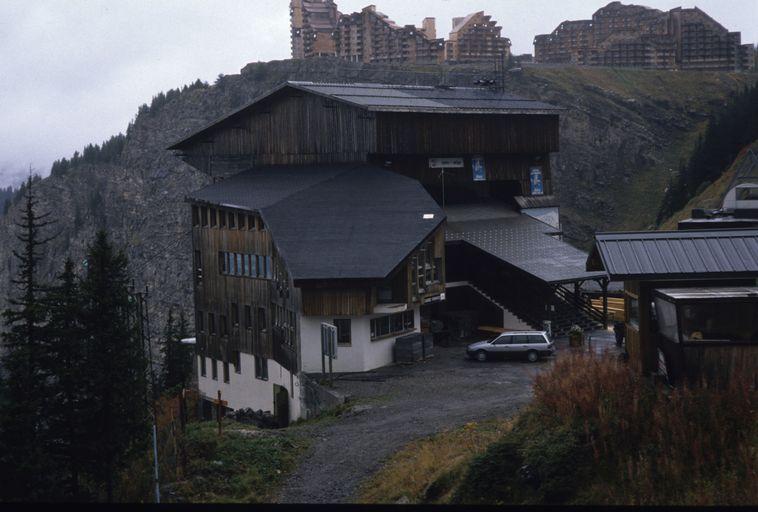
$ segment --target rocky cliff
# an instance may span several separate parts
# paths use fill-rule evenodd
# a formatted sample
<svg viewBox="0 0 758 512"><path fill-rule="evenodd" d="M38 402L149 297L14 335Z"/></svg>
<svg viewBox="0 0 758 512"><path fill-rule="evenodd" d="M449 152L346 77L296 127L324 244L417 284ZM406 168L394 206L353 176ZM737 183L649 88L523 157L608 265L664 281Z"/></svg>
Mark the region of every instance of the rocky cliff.
<svg viewBox="0 0 758 512"><path fill-rule="evenodd" d="M237 75L221 77L213 86L188 88L140 110L128 130L121 154L110 164L80 164L61 174L44 179L37 187L41 209L55 213L57 238L49 245L43 267L49 279L60 270L66 256L71 255L80 268L87 244L98 227L108 228L117 244L126 249L137 288L149 286L155 312L154 327L159 327L169 306L175 305L192 312L188 210L184 200L187 193L206 184L207 179L164 149L173 142L245 103L284 80L341 81L465 85L491 73L471 67L395 67L364 65L327 59L249 64ZM596 229L643 228L652 224L666 183L681 159L687 156L710 111L723 105L727 97L744 84L757 78L752 75L720 73L682 73L627 70L534 67L508 73L506 86L511 92L563 106L561 152L555 156L555 177L567 235L579 245L586 244ZM16 265L12 258L14 206L10 215L0 219L0 307L4 303Z"/></svg>

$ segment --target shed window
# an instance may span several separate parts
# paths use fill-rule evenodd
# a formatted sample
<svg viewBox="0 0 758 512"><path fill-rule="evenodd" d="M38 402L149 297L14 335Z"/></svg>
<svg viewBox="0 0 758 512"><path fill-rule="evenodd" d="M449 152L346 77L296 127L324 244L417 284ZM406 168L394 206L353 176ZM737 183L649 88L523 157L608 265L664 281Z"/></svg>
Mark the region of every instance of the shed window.
<svg viewBox="0 0 758 512"><path fill-rule="evenodd" d="M380 317L371 320L370 325L370 335L372 340L374 340L410 331L415 328L415 314L413 310Z"/></svg>

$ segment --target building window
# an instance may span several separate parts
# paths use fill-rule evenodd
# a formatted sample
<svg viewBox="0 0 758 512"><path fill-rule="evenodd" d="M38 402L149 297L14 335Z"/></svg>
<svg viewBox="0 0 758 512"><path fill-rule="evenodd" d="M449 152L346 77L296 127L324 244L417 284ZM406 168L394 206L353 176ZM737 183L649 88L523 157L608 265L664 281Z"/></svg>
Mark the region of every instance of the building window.
<svg viewBox="0 0 758 512"><path fill-rule="evenodd" d="M197 250L194 253L195 278L197 284L201 283L203 278L202 257L201 251Z"/></svg>
<svg viewBox="0 0 758 512"><path fill-rule="evenodd" d="M196 206L192 206L192 222L193 226L197 227L200 226L200 215L199 208Z"/></svg>
<svg viewBox="0 0 758 512"><path fill-rule="evenodd" d="M228 328L227 317L224 315L220 315L219 319L219 323L220 331L221 336L228 336L229 333Z"/></svg>
<svg viewBox="0 0 758 512"><path fill-rule="evenodd" d="M234 351L233 354L233 362L232 360L235 369L235 373L240 374L241 374L241 356L240 351Z"/></svg>
<svg viewBox="0 0 758 512"><path fill-rule="evenodd" d="M209 332L212 336L216 334L215 315L213 313L209 313L208 316L208 326Z"/></svg>
<svg viewBox="0 0 758 512"><path fill-rule="evenodd" d="M221 210L219 210L219 227L222 228L226 228L227 224L227 215L225 211Z"/></svg>
<svg viewBox="0 0 758 512"><path fill-rule="evenodd" d="M229 229L236 229L236 214L232 212L229 212L228 217L228 225Z"/></svg>
<svg viewBox="0 0 758 512"><path fill-rule="evenodd" d="M213 208L209 208L210 220L210 226L212 227L216 227L217 223L217 210Z"/></svg>
<svg viewBox="0 0 758 512"><path fill-rule="evenodd" d="M263 279L273 279L273 272L272 257L252 254L245 254L225 252L218 252L218 268L221 275L256 278Z"/></svg>
<svg viewBox="0 0 758 512"><path fill-rule="evenodd" d="M231 305L231 313L232 323L233 327L239 327L239 309L237 304L233 303Z"/></svg>
<svg viewBox="0 0 758 512"><path fill-rule="evenodd" d="M370 334L372 341L379 339L404 333L415 329L415 314L413 310L409 310L404 312L380 317L371 320L370 327Z"/></svg>
<svg viewBox="0 0 758 512"><path fill-rule="evenodd" d="M198 310L195 315L196 321L196 329L198 333L202 333L205 331L204 326L204 316L203 312Z"/></svg>
<svg viewBox="0 0 758 512"><path fill-rule="evenodd" d="M255 378L261 380L268 380L268 360L264 358L258 356L254 356L255 364Z"/></svg>
<svg viewBox="0 0 758 512"><path fill-rule="evenodd" d="M201 207L200 210L200 214L201 226L206 227L208 224L208 212L206 207Z"/></svg>
<svg viewBox="0 0 758 512"><path fill-rule="evenodd" d="M337 329L337 340L338 344L347 346L351 345L351 319L334 319L334 324Z"/></svg>
<svg viewBox="0 0 758 512"><path fill-rule="evenodd" d="M214 380L218 380L218 376L217 361L215 358L211 358L211 363L212 379Z"/></svg>
<svg viewBox="0 0 758 512"><path fill-rule="evenodd" d="M225 361L223 363L223 380L226 384L230 382L230 374L229 363Z"/></svg>
<svg viewBox="0 0 758 512"><path fill-rule="evenodd" d="M200 372L202 377L206 377L206 359L204 355L199 355L200 368Z"/></svg>
<svg viewBox="0 0 758 512"><path fill-rule="evenodd" d="M256 320L258 327L258 331L265 334L267 325L266 324L266 310L262 307L257 307L257 316Z"/></svg>
<svg viewBox="0 0 758 512"><path fill-rule="evenodd" d="M252 309L250 305L245 305L244 308L245 328L249 330L253 329Z"/></svg>
<svg viewBox="0 0 758 512"><path fill-rule="evenodd" d="M247 218L248 230L255 230L256 228L255 217L250 215L249 214Z"/></svg>
<svg viewBox="0 0 758 512"><path fill-rule="evenodd" d="M241 230L246 229L245 221L246 217L246 215L242 213L238 213L238 228Z"/></svg>

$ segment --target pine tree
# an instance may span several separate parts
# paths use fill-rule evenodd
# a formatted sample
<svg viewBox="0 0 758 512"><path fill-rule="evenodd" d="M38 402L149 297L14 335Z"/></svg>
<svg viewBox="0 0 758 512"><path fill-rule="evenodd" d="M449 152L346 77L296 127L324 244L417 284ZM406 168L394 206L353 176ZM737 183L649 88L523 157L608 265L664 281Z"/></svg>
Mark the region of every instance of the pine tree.
<svg viewBox="0 0 758 512"><path fill-rule="evenodd" d="M112 247L105 232L100 230L88 251L86 275L81 284L82 300L82 323L86 333L88 358L88 395L91 403L87 413L88 455L95 477L104 485L108 502L113 501L115 482L118 474L134 456L144 448L149 428L146 401L146 358L134 317L134 304L128 288L127 257Z"/></svg>
<svg viewBox="0 0 758 512"><path fill-rule="evenodd" d="M185 315L181 311L178 323L174 322L173 311L170 309L161 350L163 357L162 386L164 390L171 390L179 387L184 388L188 382L192 369L192 353L189 347L180 342L189 336L189 327Z"/></svg>
<svg viewBox="0 0 758 512"><path fill-rule="evenodd" d="M43 288L39 281L39 264L44 246L50 240L43 237L43 229L51 223L46 220L50 214L38 215L36 211L37 202L33 190L34 179L30 176L24 191L24 207L19 221L15 224L18 230L16 237L22 245L22 250L12 252L19 263L18 276L12 281L16 294L9 298L10 307L3 313L6 331L2 336L4 354L2 360L4 382L3 389L5 402L0 420L0 500L25 500L44 499L51 486L52 473L46 470L45 443L47 428L44 411L44 401L47 391L48 378L44 370L43 358L46 351L44 332L45 309L40 299Z"/></svg>
<svg viewBox="0 0 758 512"><path fill-rule="evenodd" d="M85 457L87 441L85 422L89 398L85 384L88 368L85 334L81 322L81 297L73 263L69 258L64 265L64 269L57 282L47 293L44 300L49 312L49 321L47 325L48 356L46 365L50 376L50 386L46 410L51 433L49 450L51 467L56 467L62 481L58 487L61 499L80 500L84 498L80 479L86 472L86 462Z"/></svg>

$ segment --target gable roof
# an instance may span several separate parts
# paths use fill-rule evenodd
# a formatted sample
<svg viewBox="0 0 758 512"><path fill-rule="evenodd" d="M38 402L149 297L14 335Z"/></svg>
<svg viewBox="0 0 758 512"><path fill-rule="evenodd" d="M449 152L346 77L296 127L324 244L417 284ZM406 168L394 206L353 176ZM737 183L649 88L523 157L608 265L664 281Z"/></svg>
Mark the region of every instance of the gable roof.
<svg viewBox="0 0 758 512"><path fill-rule="evenodd" d="M384 279L445 220L445 214L417 181L376 166L364 165L325 165L257 168L249 170L191 194L188 200L214 205L259 212L271 233L276 247L286 262L291 275L297 281L343 279ZM424 214L432 214L433 218L425 219Z"/></svg>
<svg viewBox="0 0 758 512"><path fill-rule="evenodd" d="M595 247L587 262L587 270L605 270L613 280L751 277L758 277L758 230L754 229L739 230L721 230L609 233L597 234Z"/></svg>
<svg viewBox="0 0 758 512"><path fill-rule="evenodd" d="M512 115L520 114L541 115L558 115L563 109L546 103L519 97L508 93L481 87L446 87L361 83L347 84L288 81L260 96L247 105L210 123L203 128L177 142L167 149L173 150L179 149L187 143L202 136L223 122L245 114L259 103L287 88L314 94L373 112L402 112L456 114L489 114Z"/></svg>

